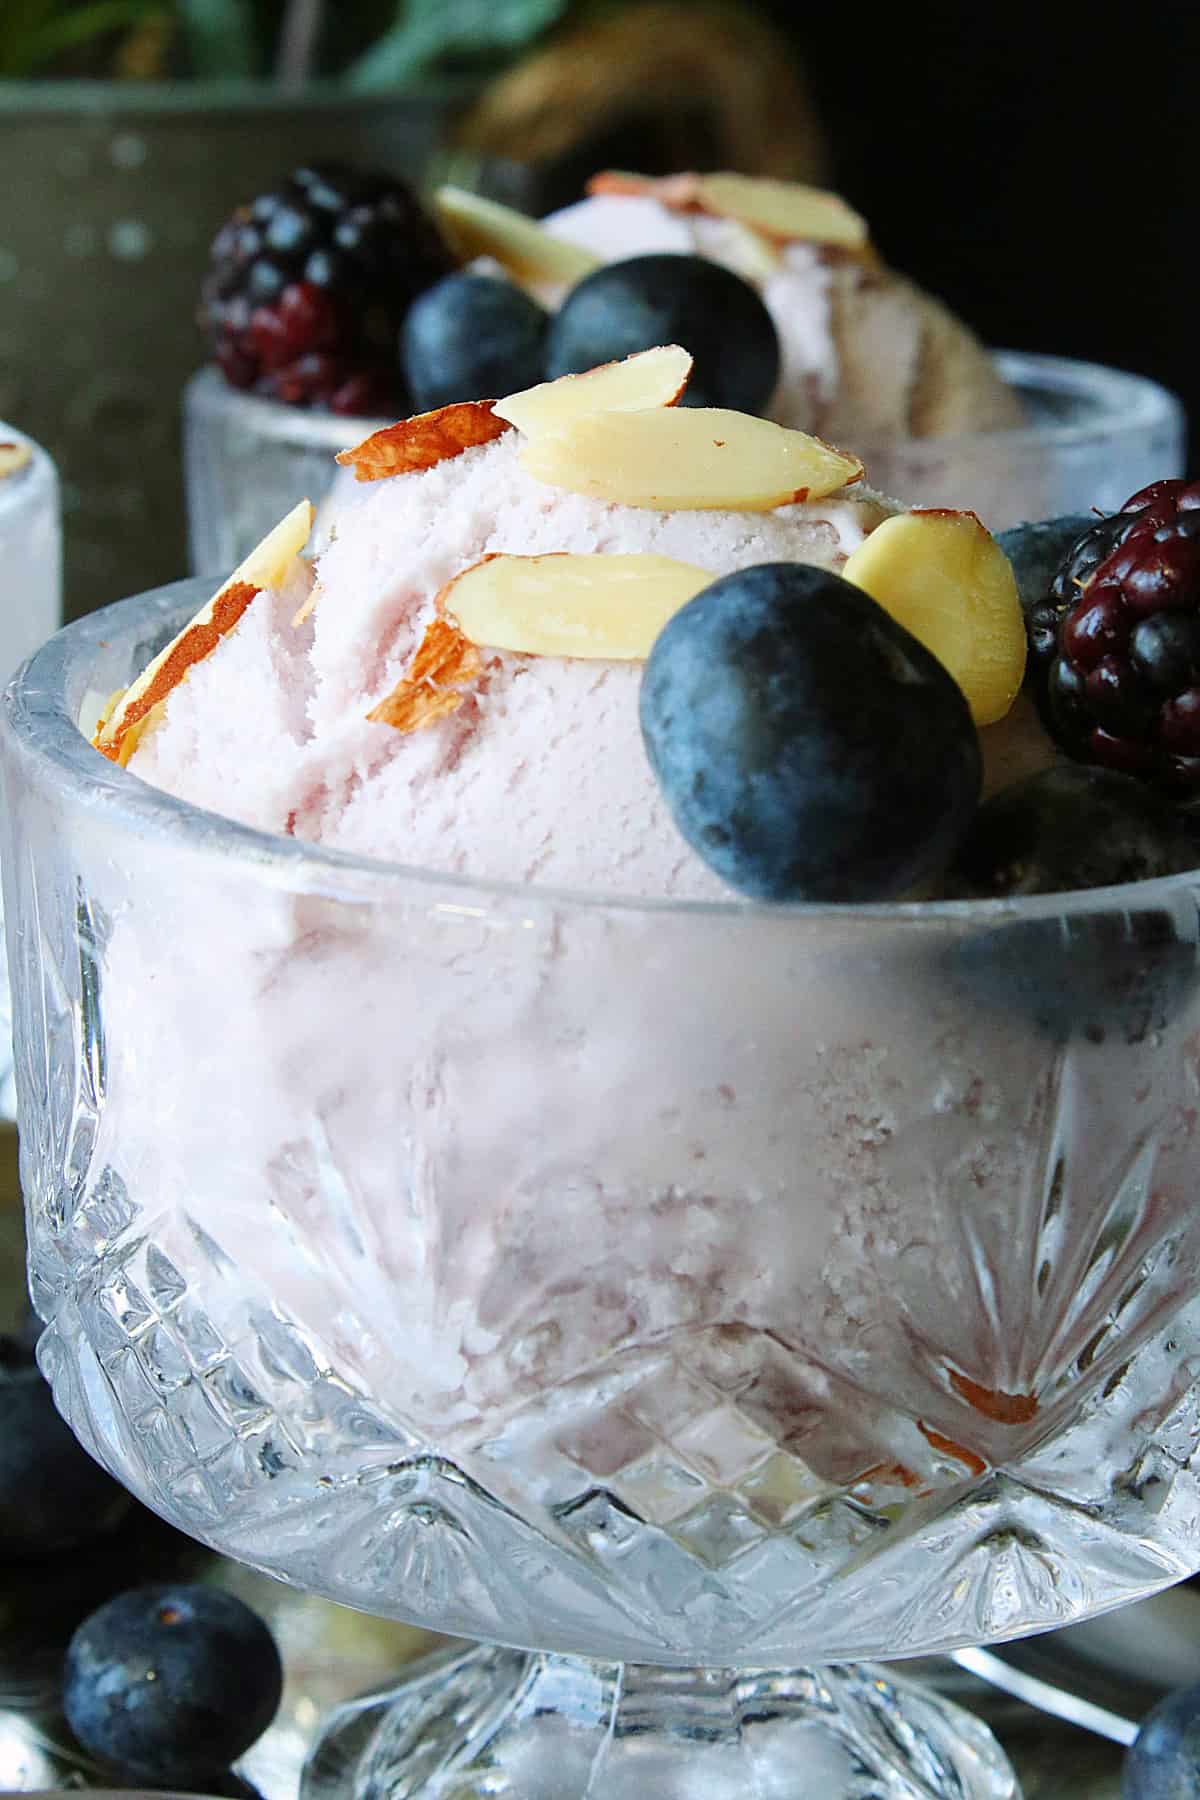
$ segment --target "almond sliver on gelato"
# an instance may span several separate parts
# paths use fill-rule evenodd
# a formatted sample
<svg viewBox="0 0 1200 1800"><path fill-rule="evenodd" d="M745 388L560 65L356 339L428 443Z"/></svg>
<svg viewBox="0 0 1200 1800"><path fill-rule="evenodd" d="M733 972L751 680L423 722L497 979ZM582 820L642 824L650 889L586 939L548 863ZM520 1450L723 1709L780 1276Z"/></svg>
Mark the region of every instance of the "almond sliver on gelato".
<svg viewBox="0 0 1200 1800"><path fill-rule="evenodd" d="M587 413L568 420L560 429L532 439L521 454L524 468L539 480L622 505L668 510L719 509L756 512L805 501L818 501L863 478L862 461L813 437L743 413L721 408L661 408L627 413Z"/></svg>
<svg viewBox="0 0 1200 1800"><path fill-rule="evenodd" d="M403 733L415 731L457 711L466 698L469 684L478 676L482 664L477 649L454 620L439 616L430 623L407 673L390 694L367 714L369 722L386 724Z"/></svg>
<svg viewBox="0 0 1200 1800"><path fill-rule="evenodd" d="M2 440L0 444L0 480L7 478L27 466L32 459L32 449L26 442L14 440Z"/></svg>
<svg viewBox="0 0 1200 1800"><path fill-rule="evenodd" d="M261 541L226 582L128 688L102 720L93 739L95 749L125 767L156 709L196 664L206 658L236 625L259 592L282 585L309 536L314 513L311 503L303 500Z"/></svg>
<svg viewBox="0 0 1200 1800"><path fill-rule="evenodd" d="M404 419L369 436L355 447L338 453L335 460L342 466L353 466L357 481L367 482L426 469L491 441L510 429L509 422L496 414L492 400L455 403Z"/></svg>
<svg viewBox="0 0 1200 1800"><path fill-rule="evenodd" d="M628 195L654 199L672 211L698 213L739 222L774 240L813 242L856 252L865 251L869 242L866 221L833 192L798 183L731 173L698 174L684 173L655 178L608 170L593 177L588 184L588 195Z"/></svg>
<svg viewBox="0 0 1200 1800"><path fill-rule="evenodd" d="M510 395L495 403L495 413L513 424L527 437L560 428L579 415L600 411L631 411L676 406L684 392L693 369L693 357L679 345L663 345L639 352L579 374L568 374Z"/></svg>
<svg viewBox="0 0 1200 1800"><path fill-rule="evenodd" d="M646 658L659 631L676 612L714 579L708 570L661 556L606 554L575 555L563 552L530 557L491 554L461 573L438 594L438 610L451 613L468 637L479 645L523 655L581 658L596 661L640 661Z"/></svg>

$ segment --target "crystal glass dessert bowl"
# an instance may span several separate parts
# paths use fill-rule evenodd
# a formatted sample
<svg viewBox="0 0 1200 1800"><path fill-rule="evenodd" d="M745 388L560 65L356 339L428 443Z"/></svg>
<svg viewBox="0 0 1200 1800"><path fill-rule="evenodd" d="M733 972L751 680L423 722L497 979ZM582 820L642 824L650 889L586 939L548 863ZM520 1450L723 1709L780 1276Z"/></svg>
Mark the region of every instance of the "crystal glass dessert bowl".
<svg viewBox="0 0 1200 1800"><path fill-rule="evenodd" d="M1185 418L1177 396L1146 376L1073 358L1003 349L992 353L997 371L1024 408L1026 424L1004 429L857 444L874 485L913 506L972 507L992 531L1004 530L1024 520L1119 507L1126 496L1160 474L1179 475L1184 469Z"/></svg>
<svg viewBox="0 0 1200 1800"><path fill-rule="evenodd" d="M6 680L22 659L56 629L62 617L61 536L59 482L53 459L39 446L0 420L0 680ZM10 1005L7 972L0 943L0 1122L13 1120L15 1103L10 1046Z"/></svg>
<svg viewBox="0 0 1200 1800"><path fill-rule="evenodd" d="M7 691L1 730L6 894L33 1295L47 1326L40 1351L60 1405L84 1443L151 1507L224 1552L340 1602L497 1645L457 1656L338 1719L309 1768L308 1793L429 1796L1002 1796L1017 1792L998 1750L975 1722L860 1658L911 1656L1043 1630L1161 1587L1200 1566L1196 1361L1200 1345L1200 1222L1194 1205L1200 1052L1196 956L1200 874L1036 900L831 908L635 902L455 879L260 834L178 802L96 755L80 730L194 611L205 589L185 582L82 620L50 640Z"/></svg>

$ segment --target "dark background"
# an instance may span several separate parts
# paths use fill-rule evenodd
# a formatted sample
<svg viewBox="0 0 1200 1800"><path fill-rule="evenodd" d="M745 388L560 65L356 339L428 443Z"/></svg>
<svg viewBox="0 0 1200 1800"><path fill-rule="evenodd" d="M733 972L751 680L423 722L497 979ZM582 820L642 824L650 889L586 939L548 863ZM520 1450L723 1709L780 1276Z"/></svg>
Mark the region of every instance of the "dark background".
<svg viewBox="0 0 1200 1800"><path fill-rule="evenodd" d="M1200 418L1200 319L1197 241L1200 237L1200 9L1194 1L1117 9L941 1L849 16L843 7L768 1L762 8L791 35L812 82L834 157L834 184L864 213L887 260L946 299L992 345L1066 353L1135 370L1158 378L1183 396L1191 421Z"/></svg>

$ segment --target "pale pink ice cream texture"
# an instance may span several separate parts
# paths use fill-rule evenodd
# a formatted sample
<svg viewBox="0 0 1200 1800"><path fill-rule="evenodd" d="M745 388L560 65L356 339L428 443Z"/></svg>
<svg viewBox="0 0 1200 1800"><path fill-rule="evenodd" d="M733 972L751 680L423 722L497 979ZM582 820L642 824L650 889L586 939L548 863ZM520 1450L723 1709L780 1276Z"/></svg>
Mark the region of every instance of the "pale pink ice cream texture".
<svg viewBox="0 0 1200 1800"><path fill-rule="evenodd" d="M892 505L857 485L825 500L759 513L649 510L601 502L546 485L522 471L516 432L433 467L360 487L339 515L337 534L316 561L317 600L309 622L293 627L303 581L254 602L239 625L168 699L165 716L130 760L132 772L196 804L265 830L290 832L328 847L454 874L630 896L701 899L728 895L672 825L644 753L637 717L641 664L486 653L482 682L454 715L405 735L366 716L406 673L444 583L488 553L654 553L712 570L714 577L763 562L796 560L836 570Z"/></svg>

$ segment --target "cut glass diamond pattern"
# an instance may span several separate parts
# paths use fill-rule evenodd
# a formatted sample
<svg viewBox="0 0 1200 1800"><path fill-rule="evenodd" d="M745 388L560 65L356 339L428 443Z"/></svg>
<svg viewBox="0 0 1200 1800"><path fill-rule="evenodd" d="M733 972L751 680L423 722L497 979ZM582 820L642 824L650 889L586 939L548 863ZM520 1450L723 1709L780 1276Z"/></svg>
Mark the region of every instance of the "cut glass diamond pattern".
<svg viewBox="0 0 1200 1800"><path fill-rule="evenodd" d="M766 1529L745 1507L744 1503L730 1494L718 1492L694 1510L675 1520L671 1526L671 1534L675 1541L711 1567L719 1569L761 1541Z"/></svg>
<svg viewBox="0 0 1200 1800"><path fill-rule="evenodd" d="M188 1212L188 1194L145 1193L103 1132L120 1046L106 1035L104 983L110 926L80 883L41 882L21 833L9 873L27 926L13 939L26 1027L19 1035L33 1292L52 1324L41 1351L60 1403L82 1437L139 1493L190 1531L336 1599L458 1631L605 1656L737 1664L914 1651L1049 1626L1191 1572L1200 1546L1200 1224L1184 1169L1196 1092L1147 1096L1135 1130L1123 1116L1131 1077L1102 1044L1053 1046L1022 1099L1030 1150L1014 1180L997 1177L986 1094L931 1098L880 1130L833 1094L830 1131L858 1133L855 1168L832 1219L817 1308L788 1295L751 1319L711 1323L712 1292L687 1324L631 1329L609 1353L556 1316L562 1290L523 1288L517 1309L461 1335L462 1405L436 1433L412 1397L425 1377L395 1326L415 1297L395 1279L322 1119L314 1118L289 1171L295 1203L327 1204L328 1243L279 1249L303 1262L302 1304L283 1306L268 1275L239 1266L235 1230L222 1243ZM436 1186L419 1196L431 1257L418 1300L434 1316L451 1309L452 1255L439 1265ZM915 1194L932 1214L925 1240L906 1242L904 1207ZM494 1274L483 1239L471 1241L486 1284ZM535 1245L520 1243L520 1274L539 1268ZM611 1267L653 1284L632 1257Z"/></svg>
<svg viewBox="0 0 1200 1800"><path fill-rule="evenodd" d="M665 1448L657 1447L647 1455L619 1471L612 1482L615 1491L634 1513L651 1523L664 1524L690 1510L705 1493L705 1484L701 1477L681 1464Z"/></svg>
<svg viewBox="0 0 1200 1800"><path fill-rule="evenodd" d="M773 1449L772 1440L747 1422L733 1406L724 1406L689 1424L674 1436L675 1447L688 1462L711 1481L723 1486L731 1485L763 1461Z"/></svg>

